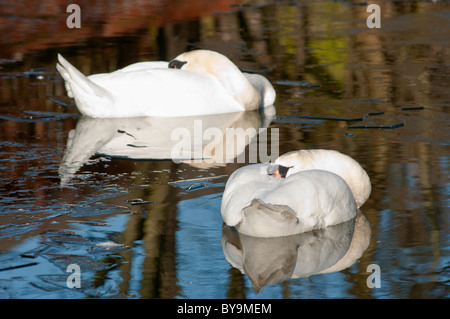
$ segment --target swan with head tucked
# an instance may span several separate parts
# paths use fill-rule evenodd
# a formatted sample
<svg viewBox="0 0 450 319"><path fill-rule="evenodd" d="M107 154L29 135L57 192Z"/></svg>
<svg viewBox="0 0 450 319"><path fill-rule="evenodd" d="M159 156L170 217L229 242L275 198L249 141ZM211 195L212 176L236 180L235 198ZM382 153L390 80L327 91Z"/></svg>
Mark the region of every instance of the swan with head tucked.
<svg viewBox="0 0 450 319"><path fill-rule="evenodd" d="M356 208L360 208L370 196L371 190L371 186L370 179L366 172L359 163L349 156L333 150L315 149L317 150L301 150L289 152L281 156L274 161L275 165L272 169L277 168L284 172L286 178L300 171L313 170L325 170L336 174L343 178L350 188L355 199Z"/></svg>
<svg viewBox="0 0 450 319"><path fill-rule="evenodd" d="M224 222L229 226L233 226L240 232L247 235L258 237L272 237L292 235L343 223L355 217L356 211L366 200L369 196L371 191L370 180L363 168L354 160L348 156L335 151L327 150L292 151L281 156L272 164L256 164L243 167L234 172L227 182L222 198L221 211Z"/></svg>
<svg viewBox="0 0 450 319"><path fill-rule="evenodd" d="M272 86L266 78L260 75L241 72L234 63L222 54L207 50L194 50L180 55L170 62L139 62L113 72L86 76L60 55L58 57L57 69L65 81L68 96L74 98L79 111L86 116L97 118L137 117L145 116L158 117L188 116L218 114L251 110L256 110L263 107L273 105L276 95Z"/></svg>

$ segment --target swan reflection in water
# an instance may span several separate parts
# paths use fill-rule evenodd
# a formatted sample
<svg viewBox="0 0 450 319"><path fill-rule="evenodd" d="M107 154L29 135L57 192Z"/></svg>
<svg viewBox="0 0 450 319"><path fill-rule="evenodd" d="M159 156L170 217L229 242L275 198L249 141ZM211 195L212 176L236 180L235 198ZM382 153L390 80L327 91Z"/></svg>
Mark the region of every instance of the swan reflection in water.
<svg viewBox="0 0 450 319"><path fill-rule="evenodd" d="M163 118L152 117L100 119L83 117L79 119L75 129L70 131L64 156L59 171L62 185L66 184L82 166L86 164L92 156L99 155L137 160L172 160L176 162L188 163L193 166L201 167L222 166L235 160L245 153L246 147L256 141L260 132L265 132L275 113L275 107L271 106L257 111L236 112L223 114L219 116L215 115ZM231 137L227 139L227 133L231 129L241 130L245 135L244 139ZM277 144L272 142L271 150L277 149Z"/></svg>
<svg viewBox="0 0 450 319"><path fill-rule="evenodd" d="M341 224L291 236L267 238L254 237L241 234L234 228L224 224L222 232L222 247L226 259L233 267L238 269L250 279L253 288L256 293L261 292L265 286L276 284L292 278L308 277L315 274L322 274L336 272L351 266L360 258L369 245L371 233L371 229L367 218L359 209L355 218Z"/></svg>

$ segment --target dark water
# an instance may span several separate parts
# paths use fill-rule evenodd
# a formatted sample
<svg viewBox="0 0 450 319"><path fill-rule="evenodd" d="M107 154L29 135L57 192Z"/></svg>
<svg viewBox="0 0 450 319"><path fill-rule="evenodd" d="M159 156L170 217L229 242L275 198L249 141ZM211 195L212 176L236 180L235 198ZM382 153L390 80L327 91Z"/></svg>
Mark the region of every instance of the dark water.
<svg viewBox="0 0 450 319"><path fill-rule="evenodd" d="M381 29L369 29L366 25L366 2L256 1L246 5L225 1L176 4L150 1L138 8L125 1L115 1L107 7L85 1L81 9L82 29L67 29L66 2L48 1L43 4L0 4L0 298L84 298L88 297L163 298L446 298L450 296L449 176L450 36L450 5L438 2L380 1ZM355 224L276 241L255 241L223 228L220 212L221 197L228 175L244 164L233 158L221 165L202 163L178 163L167 159L151 160L140 144L133 144L125 151L115 149L110 136L128 139L137 122L81 119L72 101L65 96L64 85L54 65L59 52L86 74L109 72L137 61L168 60L185 51L197 48L213 49L229 56L241 69L265 75L277 90L276 116L263 118L258 113L234 118L222 117L210 127L265 127L269 133L278 131L279 154L298 149L328 148L338 150L355 158L368 171L373 189ZM141 122L139 127L150 127L139 141L147 147L167 146L166 136L179 123ZM81 271L81 288L67 288L68 264L77 264ZM370 265L379 266L380 287L369 288ZM294 271L293 278L279 273L280 263ZM267 135L270 146L277 136Z"/></svg>

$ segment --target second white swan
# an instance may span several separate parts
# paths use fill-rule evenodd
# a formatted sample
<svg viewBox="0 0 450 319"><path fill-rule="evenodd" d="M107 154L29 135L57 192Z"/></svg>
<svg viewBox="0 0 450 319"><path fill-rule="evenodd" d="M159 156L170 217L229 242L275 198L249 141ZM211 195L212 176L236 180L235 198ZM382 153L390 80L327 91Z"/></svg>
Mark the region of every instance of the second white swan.
<svg viewBox="0 0 450 319"><path fill-rule="evenodd" d="M292 235L339 224L356 217L356 211L369 197L371 190L370 180L364 169L354 160L350 157L335 151L327 150L293 151L281 156L272 164L258 164L246 166L239 169L232 174L227 182L222 200L221 211L225 223L236 228L241 233L257 237L275 237Z"/></svg>

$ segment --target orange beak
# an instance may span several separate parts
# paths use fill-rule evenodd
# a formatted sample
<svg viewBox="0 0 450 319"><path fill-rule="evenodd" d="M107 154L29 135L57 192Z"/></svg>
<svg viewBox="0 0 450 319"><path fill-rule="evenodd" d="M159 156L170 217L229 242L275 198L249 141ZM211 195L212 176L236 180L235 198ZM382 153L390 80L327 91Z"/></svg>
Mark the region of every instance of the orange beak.
<svg viewBox="0 0 450 319"><path fill-rule="evenodd" d="M186 61L172 60L171 62L170 60L168 67L170 68L177 69L181 69L182 66L187 63Z"/></svg>
<svg viewBox="0 0 450 319"><path fill-rule="evenodd" d="M267 171L268 175L273 176L277 178L286 178L287 173L290 168L291 167L288 167L280 165L272 165L268 167Z"/></svg>

